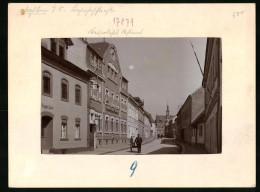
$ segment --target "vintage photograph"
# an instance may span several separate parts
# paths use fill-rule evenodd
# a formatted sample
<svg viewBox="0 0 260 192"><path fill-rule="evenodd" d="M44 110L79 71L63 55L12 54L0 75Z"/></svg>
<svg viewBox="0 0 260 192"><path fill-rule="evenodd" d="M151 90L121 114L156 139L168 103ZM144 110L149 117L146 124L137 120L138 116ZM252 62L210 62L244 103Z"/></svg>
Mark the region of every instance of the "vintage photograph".
<svg viewBox="0 0 260 192"><path fill-rule="evenodd" d="M221 38L198 38L45 38L41 39L41 154L75 154L98 155L138 155L175 154L214 154L222 152L222 47Z"/></svg>

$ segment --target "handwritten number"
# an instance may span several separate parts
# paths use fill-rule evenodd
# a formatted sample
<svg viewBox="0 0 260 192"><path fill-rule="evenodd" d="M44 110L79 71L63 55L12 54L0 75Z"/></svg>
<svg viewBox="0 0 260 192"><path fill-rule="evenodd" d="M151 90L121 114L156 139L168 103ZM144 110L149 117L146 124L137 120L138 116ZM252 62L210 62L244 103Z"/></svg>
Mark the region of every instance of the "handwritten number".
<svg viewBox="0 0 260 192"><path fill-rule="evenodd" d="M131 178L133 174L134 174L135 170L136 169L138 164L137 161L134 161L131 166L130 169L131 171L132 169L132 172L130 176Z"/></svg>
<svg viewBox="0 0 260 192"><path fill-rule="evenodd" d="M239 11L237 12L233 12L233 18L238 17L238 16L243 14L245 11Z"/></svg>

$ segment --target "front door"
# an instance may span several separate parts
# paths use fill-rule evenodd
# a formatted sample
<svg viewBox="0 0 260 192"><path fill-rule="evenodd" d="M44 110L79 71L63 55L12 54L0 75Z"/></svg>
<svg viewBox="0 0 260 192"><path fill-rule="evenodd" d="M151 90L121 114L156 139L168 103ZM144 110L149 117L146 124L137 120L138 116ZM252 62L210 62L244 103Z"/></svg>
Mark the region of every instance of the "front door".
<svg viewBox="0 0 260 192"><path fill-rule="evenodd" d="M96 125L94 124L90 124L90 148L94 148L95 144L95 137Z"/></svg>
<svg viewBox="0 0 260 192"><path fill-rule="evenodd" d="M42 117L41 128L41 148L44 149L49 149L53 147L53 118L48 116L44 116Z"/></svg>

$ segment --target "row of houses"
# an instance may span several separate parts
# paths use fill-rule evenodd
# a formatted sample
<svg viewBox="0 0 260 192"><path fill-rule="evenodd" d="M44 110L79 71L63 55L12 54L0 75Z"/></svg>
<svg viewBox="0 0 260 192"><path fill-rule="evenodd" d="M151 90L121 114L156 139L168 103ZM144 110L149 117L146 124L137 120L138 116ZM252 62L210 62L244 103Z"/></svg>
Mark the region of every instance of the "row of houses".
<svg viewBox="0 0 260 192"><path fill-rule="evenodd" d="M205 148L208 153L221 153L222 149L222 77L222 63L221 38L208 38L207 40L205 60L204 71L203 75L202 86L193 93L189 95L175 117L168 120L165 124L165 132L166 136L170 137L174 137L178 140L184 142L193 144L200 145Z"/></svg>
<svg viewBox="0 0 260 192"><path fill-rule="evenodd" d="M73 152L88 149L92 150L103 145L110 145L122 143L126 143L131 136L136 137L138 133L144 138L151 137L154 132L152 126L153 120L151 114L144 109L144 102L139 97L135 97L128 93L128 81L123 75L121 70L116 47L111 43L104 41L90 44L86 38L46 38L41 40L42 91L41 116L41 145L42 153L56 153Z"/></svg>

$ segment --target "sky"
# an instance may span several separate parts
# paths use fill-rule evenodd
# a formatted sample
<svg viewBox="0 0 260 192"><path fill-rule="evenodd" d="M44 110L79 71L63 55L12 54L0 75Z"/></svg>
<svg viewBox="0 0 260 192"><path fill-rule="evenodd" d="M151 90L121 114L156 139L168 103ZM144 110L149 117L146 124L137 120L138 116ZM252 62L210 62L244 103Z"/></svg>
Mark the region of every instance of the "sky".
<svg viewBox="0 0 260 192"><path fill-rule="evenodd" d="M131 95L139 97L144 100L144 107L153 117L155 120L155 115L165 115L167 103L168 103L171 115L176 115L179 109L186 99L191 94L202 85L202 75L192 48L190 42L191 40L203 71L204 69L204 65L206 45L207 38L106 38L105 41L114 44L117 50L121 69L123 76L129 81L128 86L128 91ZM103 38L96 39L92 38L88 38L88 43L103 41Z"/></svg>

